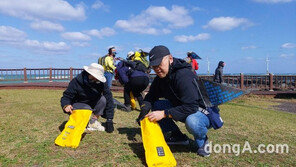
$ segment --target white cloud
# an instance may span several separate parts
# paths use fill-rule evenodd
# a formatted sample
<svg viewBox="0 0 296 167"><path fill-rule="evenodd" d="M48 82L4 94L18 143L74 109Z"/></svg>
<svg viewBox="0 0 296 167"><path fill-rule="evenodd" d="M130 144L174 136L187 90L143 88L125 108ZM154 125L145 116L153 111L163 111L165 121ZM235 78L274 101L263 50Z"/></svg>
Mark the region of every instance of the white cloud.
<svg viewBox="0 0 296 167"><path fill-rule="evenodd" d="M275 4L276 3L286 3L294 1L292 0L253 0L254 2L263 3Z"/></svg>
<svg viewBox="0 0 296 167"><path fill-rule="evenodd" d="M47 21L35 21L37 22L32 22L30 25L32 29L43 31L57 31L59 32L64 31L64 27L62 25L55 23Z"/></svg>
<svg viewBox="0 0 296 167"><path fill-rule="evenodd" d="M79 32L65 32L67 33L62 33L61 36L65 39L73 41L86 41L92 39L87 35L86 34Z"/></svg>
<svg viewBox="0 0 296 167"><path fill-rule="evenodd" d="M210 20L207 25L203 26L203 28L208 28L213 29L219 31L226 31L231 30L238 27L246 28L252 26L253 24L248 19L244 18L226 17L218 17Z"/></svg>
<svg viewBox="0 0 296 167"><path fill-rule="evenodd" d="M94 2L91 7L92 8L97 10L98 9L103 9L105 11L109 11L109 6L104 4L102 1L98 0Z"/></svg>
<svg viewBox="0 0 296 167"><path fill-rule="evenodd" d="M70 48L65 42L51 42L47 41L41 42L34 40L27 39L27 37L26 33L20 30L13 27L7 26L0 26L0 44L4 44L12 46L12 47L29 49L31 51L38 52L55 53L53 54L59 53L63 53L67 52Z"/></svg>
<svg viewBox="0 0 296 167"><path fill-rule="evenodd" d="M181 28L186 27L193 24L193 20L191 16L189 16L188 11L188 10L181 6L179 6L173 5L171 10L167 9L166 7L160 6L151 6L145 10L140 13L139 15L131 16L129 20L120 20L116 21L115 26L116 26L125 30L125 31L138 33L145 34L151 34L155 35L164 33L165 34L169 33L172 31L168 28Z"/></svg>
<svg viewBox="0 0 296 167"><path fill-rule="evenodd" d="M191 35L187 36L185 35L175 36L174 39L175 41L180 42L186 43L187 42L192 42L198 40L206 40L210 39L210 34L206 33L203 33L199 34L195 36Z"/></svg>
<svg viewBox="0 0 296 167"><path fill-rule="evenodd" d="M37 49L36 51L53 52L61 53L64 52L68 51L71 48L64 42L50 42L46 41L44 42L40 42L36 40L25 40L24 45L29 48Z"/></svg>
<svg viewBox="0 0 296 167"><path fill-rule="evenodd" d="M205 9L195 6L196 7L192 7L191 11L204 11Z"/></svg>
<svg viewBox="0 0 296 167"><path fill-rule="evenodd" d="M79 4L74 7L67 2L68 1L60 0L29 0L31 1L25 0L4 0L0 1L0 12L7 15L30 20L38 20L42 19L51 20L82 20L86 18L85 13L83 5Z"/></svg>
<svg viewBox="0 0 296 167"><path fill-rule="evenodd" d="M71 42L71 45L79 47L85 47L90 46L90 44L86 42Z"/></svg>
<svg viewBox="0 0 296 167"><path fill-rule="evenodd" d="M294 57L294 54L281 54L280 57L283 58L289 58Z"/></svg>
<svg viewBox="0 0 296 167"><path fill-rule="evenodd" d="M94 29L86 31L84 32L87 34L91 36L94 36L101 39L104 37L106 37L114 35L116 32L115 33L114 29L107 27L101 29L100 30Z"/></svg>
<svg viewBox="0 0 296 167"><path fill-rule="evenodd" d="M280 47L287 49L296 48L296 44L292 43L286 43L284 44Z"/></svg>
<svg viewBox="0 0 296 167"><path fill-rule="evenodd" d="M256 46L252 45L248 46L244 46L240 48L243 50L254 49L258 48Z"/></svg>
<svg viewBox="0 0 296 167"><path fill-rule="evenodd" d="M102 1L98 0L95 2L94 3L91 7L94 9L98 9L104 6L104 3Z"/></svg>
<svg viewBox="0 0 296 167"><path fill-rule="evenodd" d="M27 36L26 33L20 30L13 27L7 26L0 26L0 42L8 43L12 43L19 42L25 40Z"/></svg>

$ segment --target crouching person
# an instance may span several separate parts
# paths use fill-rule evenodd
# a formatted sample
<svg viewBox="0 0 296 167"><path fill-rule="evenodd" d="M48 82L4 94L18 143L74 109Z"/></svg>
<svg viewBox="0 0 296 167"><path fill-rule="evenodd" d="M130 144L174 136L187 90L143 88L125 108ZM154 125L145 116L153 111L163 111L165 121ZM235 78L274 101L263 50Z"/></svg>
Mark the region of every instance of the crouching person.
<svg viewBox="0 0 296 167"><path fill-rule="evenodd" d="M197 77L191 70L191 65L180 59L173 58L166 46L156 46L150 51L149 55L150 65L157 75L152 83L149 91L144 99L144 103L141 107L141 111L138 120L142 119L144 115L151 121L157 121L159 124L164 134L170 131L170 136L165 135L167 144L189 144L189 141L186 135L182 133L174 121L180 121L185 123L188 132L192 134L198 147L197 154L204 157L210 155L208 151L206 151L206 146L208 142L207 133L210 126L210 122L208 118L201 110L201 99L195 80ZM165 100L159 100L159 98L165 98ZM148 114L147 113L151 110L153 111Z"/></svg>
<svg viewBox="0 0 296 167"><path fill-rule="evenodd" d="M89 66L84 66L84 70L76 77L72 79L67 88L63 93L61 100L61 105L64 112L70 115L74 109L89 109L93 111L93 115L88 124L87 129L93 131L95 130L100 131L105 131L111 134L114 130L113 123L114 111L114 107L112 94L106 82L106 78L104 76L104 68L100 65L96 63L93 63ZM98 120L98 118L101 116L106 119L106 125L104 128Z"/></svg>

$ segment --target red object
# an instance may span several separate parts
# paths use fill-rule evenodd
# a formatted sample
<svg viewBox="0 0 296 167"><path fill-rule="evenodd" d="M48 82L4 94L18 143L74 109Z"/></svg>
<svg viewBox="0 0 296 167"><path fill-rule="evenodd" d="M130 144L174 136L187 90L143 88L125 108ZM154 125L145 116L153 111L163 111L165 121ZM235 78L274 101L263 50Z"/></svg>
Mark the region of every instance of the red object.
<svg viewBox="0 0 296 167"><path fill-rule="evenodd" d="M116 68L115 71L115 78L114 76L115 80L119 80L118 72Z"/></svg>
<svg viewBox="0 0 296 167"><path fill-rule="evenodd" d="M199 68L197 61L195 59L191 59L192 63L191 61L192 68L194 71L194 73L196 69L197 71Z"/></svg>

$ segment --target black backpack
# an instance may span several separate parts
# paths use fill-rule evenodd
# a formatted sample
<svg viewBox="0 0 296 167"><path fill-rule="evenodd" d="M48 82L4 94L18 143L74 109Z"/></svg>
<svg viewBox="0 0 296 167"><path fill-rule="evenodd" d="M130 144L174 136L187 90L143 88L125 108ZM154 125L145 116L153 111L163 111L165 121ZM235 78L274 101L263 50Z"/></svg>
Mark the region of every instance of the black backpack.
<svg viewBox="0 0 296 167"><path fill-rule="evenodd" d="M135 65L134 69L140 71L144 72L145 73L150 73L150 69L145 66L142 62L138 60L134 60Z"/></svg>

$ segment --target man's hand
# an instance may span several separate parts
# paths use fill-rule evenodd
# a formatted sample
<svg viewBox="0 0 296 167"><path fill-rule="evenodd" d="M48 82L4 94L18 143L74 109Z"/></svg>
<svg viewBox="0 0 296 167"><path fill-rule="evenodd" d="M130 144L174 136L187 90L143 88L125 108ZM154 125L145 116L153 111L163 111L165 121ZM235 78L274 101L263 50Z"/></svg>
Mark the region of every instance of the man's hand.
<svg viewBox="0 0 296 167"><path fill-rule="evenodd" d="M145 117L149 117L148 118L151 122L155 122L160 120L164 118L165 118L165 114L164 110L157 110L159 111L154 111L147 114Z"/></svg>
<svg viewBox="0 0 296 167"><path fill-rule="evenodd" d="M72 114L73 106L71 105L67 105L64 109L65 112L70 113Z"/></svg>

